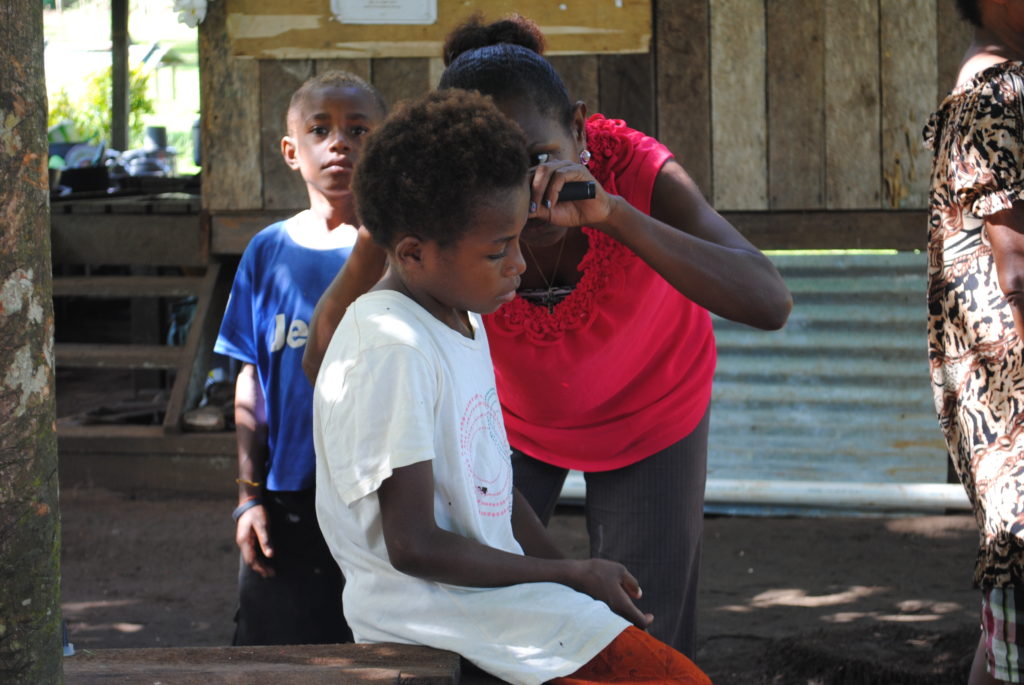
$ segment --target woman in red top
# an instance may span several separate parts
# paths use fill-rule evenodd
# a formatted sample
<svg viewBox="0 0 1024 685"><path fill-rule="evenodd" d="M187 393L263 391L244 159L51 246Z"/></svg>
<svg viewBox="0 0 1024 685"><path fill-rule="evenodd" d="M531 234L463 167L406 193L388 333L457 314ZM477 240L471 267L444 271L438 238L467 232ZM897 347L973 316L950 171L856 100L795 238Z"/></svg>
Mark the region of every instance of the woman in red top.
<svg viewBox="0 0 1024 685"><path fill-rule="evenodd" d="M790 294L772 263L707 204L697 187L664 145L618 121L587 115L585 103L571 101L561 79L542 55L543 37L536 25L519 16L486 25L476 17L454 31L445 45L446 68L439 87L476 90L493 97L500 109L524 130L534 166L530 218L522 236L527 264L516 299L485 319L508 436L514 450L515 483L546 525L569 468L584 471L587 482L586 512L592 556L618 560L634 573L644 591L639 608L655 617L649 632L693 658L696 650L696 589L702 536L708 412L716 358L709 312L763 329L780 329L792 308ZM346 266L319 303L306 349L306 372L315 376L322 354L347 304L377 281L383 268L383 252L362 234ZM595 199L557 203L558 190L568 181L597 181Z"/></svg>

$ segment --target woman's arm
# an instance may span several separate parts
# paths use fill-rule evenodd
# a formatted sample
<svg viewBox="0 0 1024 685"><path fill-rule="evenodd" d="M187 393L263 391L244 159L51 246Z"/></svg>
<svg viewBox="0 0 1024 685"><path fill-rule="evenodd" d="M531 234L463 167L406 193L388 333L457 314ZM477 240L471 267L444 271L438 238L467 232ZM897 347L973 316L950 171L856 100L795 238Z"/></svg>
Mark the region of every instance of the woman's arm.
<svg viewBox="0 0 1024 685"><path fill-rule="evenodd" d="M693 180L677 162L669 159L658 173L653 188L650 217L635 208L623 198L598 190L596 199L570 203L554 203L549 211L543 205L542 199L554 200L561 185L570 180L589 180L593 178L584 167L565 162L540 165L533 181L534 197L538 204L536 215L560 225L588 225L606 233L628 247L686 297L719 316L766 330L778 329L784 325L792 308L791 295L774 265L706 202Z"/></svg>
<svg viewBox="0 0 1024 685"><path fill-rule="evenodd" d="M620 564L601 559L578 560L554 559L519 555L496 549L437 527L433 512L434 487L432 462L425 461L396 469L381 485L378 491L384 536L391 564L402 573L433 581L472 587L498 587L531 582L554 582L563 584L607 603L612 610L638 626L645 627L652 617L641 612L633 602L641 595L636 579Z"/></svg>
<svg viewBox="0 0 1024 685"><path fill-rule="evenodd" d="M986 218L985 227L991 246L1000 288L1009 302L1018 338L1024 342L1024 203L1018 202L1011 207Z"/></svg>
<svg viewBox="0 0 1024 685"><path fill-rule="evenodd" d="M349 305L379 281L386 267L386 252L374 243L370 234L364 227L360 227L355 245L344 266L318 301L311 319L307 341L302 361L302 368L310 383L315 383L325 352L336 329Z"/></svg>

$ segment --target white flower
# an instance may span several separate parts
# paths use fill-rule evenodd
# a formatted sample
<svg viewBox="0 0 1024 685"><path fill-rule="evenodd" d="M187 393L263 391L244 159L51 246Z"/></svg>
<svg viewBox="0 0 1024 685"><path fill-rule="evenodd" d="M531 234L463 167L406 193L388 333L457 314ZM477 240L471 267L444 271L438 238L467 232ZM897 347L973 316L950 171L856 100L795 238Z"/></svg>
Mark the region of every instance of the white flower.
<svg viewBox="0 0 1024 685"><path fill-rule="evenodd" d="M207 0L175 0L173 10L179 12L178 17L179 22L186 23L190 28L194 28L205 19L207 11Z"/></svg>

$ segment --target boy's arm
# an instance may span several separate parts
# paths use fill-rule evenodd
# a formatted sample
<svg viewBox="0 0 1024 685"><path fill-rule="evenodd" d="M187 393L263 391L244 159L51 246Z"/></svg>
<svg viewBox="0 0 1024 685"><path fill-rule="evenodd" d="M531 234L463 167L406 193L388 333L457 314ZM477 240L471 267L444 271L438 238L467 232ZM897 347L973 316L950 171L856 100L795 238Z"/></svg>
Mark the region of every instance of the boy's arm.
<svg viewBox="0 0 1024 685"><path fill-rule="evenodd" d="M384 536L390 561L397 570L419 578L456 585L479 587L496 587L533 582L558 582L605 602L614 611L639 627L647 626L653 618L641 612L633 602L641 595L636 579L619 563L598 559L576 560L543 558L515 554L496 549L437 527L433 510L434 488L432 462L424 461L397 469L383 482L378 490Z"/></svg>
<svg viewBox="0 0 1024 685"><path fill-rule="evenodd" d="M302 362L303 370L310 383L314 384L326 350L337 327L349 305L376 284L383 274L386 264L386 252L374 243L368 230L360 226L355 245L345 264L319 300L312 316Z"/></svg>
<svg viewBox="0 0 1024 685"><path fill-rule="evenodd" d="M236 382L234 410L238 459L238 500L239 506L262 497L265 487L264 479L267 448L267 427L264 411L264 401L255 366L247 362L242 367ZM236 543L240 549L243 559L255 572L264 577L274 576L273 570L257 552L257 545L265 557L270 558L273 554L265 506L258 504L247 509L237 518L236 533Z"/></svg>
<svg viewBox="0 0 1024 685"><path fill-rule="evenodd" d="M512 526L514 535L527 556L551 559L564 559L565 555L556 545L526 499L515 487L512 514Z"/></svg>

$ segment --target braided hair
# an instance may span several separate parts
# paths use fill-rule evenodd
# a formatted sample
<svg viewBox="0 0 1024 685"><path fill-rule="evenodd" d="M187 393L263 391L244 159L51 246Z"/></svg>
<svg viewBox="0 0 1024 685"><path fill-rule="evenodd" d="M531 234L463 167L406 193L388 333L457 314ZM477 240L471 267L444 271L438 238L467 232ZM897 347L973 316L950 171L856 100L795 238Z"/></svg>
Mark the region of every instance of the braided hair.
<svg viewBox="0 0 1024 685"><path fill-rule="evenodd" d="M458 27L447 37L444 48L444 60L446 67L439 84L440 89L458 88L477 91L493 97L499 103L525 98L534 103L541 112L551 115L568 129L571 124L574 107L564 83L552 66L542 55L545 46L543 34L534 22L519 15L513 15L488 25L478 13Z"/></svg>

